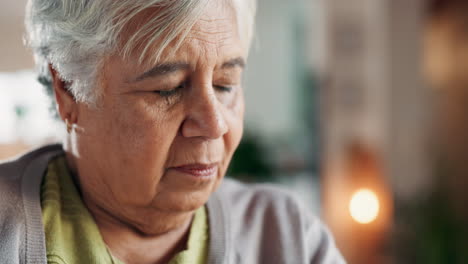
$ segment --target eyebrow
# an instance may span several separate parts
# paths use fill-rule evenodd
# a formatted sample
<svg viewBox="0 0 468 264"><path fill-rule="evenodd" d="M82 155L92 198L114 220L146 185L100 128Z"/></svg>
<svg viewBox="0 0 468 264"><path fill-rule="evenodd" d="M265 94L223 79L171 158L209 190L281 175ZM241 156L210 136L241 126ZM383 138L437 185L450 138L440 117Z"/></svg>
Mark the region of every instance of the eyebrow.
<svg viewBox="0 0 468 264"><path fill-rule="evenodd" d="M183 62L171 62L169 63L165 63L157 65L152 68L131 81L129 82L138 82L148 78L152 78L169 74L179 71L186 70L190 68L190 64ZM231 59L227 61L222 64L221 69L226 69L238 67L243 68L245 67L245 60L241 57L236 57L238 58Z"/></svg>
<svg viewBox="0 0 468 264"><path fill-rule="evenodd" d="M172 62L170 63L165 63L157 65L152 68L139 76L131 81L132 82L136 82L141 81L145 79L170 74L179 71L183 70L187 70L191 66L187 63L181 62Z"/></svg>
<svg viewBox="0 0 468 264"><path fill-rule="evenodd" d="M246 62L245 64L245 60L241 57L236 57L238 58L234 58L227 61L222 64L221 69L233 68L238 67L243 68L241 69L245 68Z"/></svg>

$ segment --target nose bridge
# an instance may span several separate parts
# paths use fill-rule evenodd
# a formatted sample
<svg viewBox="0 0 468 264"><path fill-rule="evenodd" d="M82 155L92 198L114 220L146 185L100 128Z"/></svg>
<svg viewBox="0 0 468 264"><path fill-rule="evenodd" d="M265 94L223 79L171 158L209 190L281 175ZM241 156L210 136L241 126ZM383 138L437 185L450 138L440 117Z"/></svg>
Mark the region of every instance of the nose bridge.
<svg viewBox="0 0 468 264"><path fill-rule="evenodd" d="M191 101L187 114L188 130L191 133L186 133L187 136L200 136L210 138L218 138L227 133L228 127L224 118L222 110L211 84L207 82L202 82L198 88L194 87L192 96L189 100Z"/></svg>

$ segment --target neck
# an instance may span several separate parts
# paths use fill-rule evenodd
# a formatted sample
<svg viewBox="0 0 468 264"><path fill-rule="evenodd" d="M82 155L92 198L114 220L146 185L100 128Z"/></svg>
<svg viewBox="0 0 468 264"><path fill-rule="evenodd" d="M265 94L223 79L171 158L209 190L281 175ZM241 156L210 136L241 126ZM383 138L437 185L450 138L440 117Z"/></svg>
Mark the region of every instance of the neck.
<svg viewBox="0 0 468 264"><path fill-rule="evenodd" d="M73 178L82 198L84 203L93 217L104 241L113 256L127 264L140 263L167 263L179 252L186 249L193 212L181 213L161 213L156 217L150 217L159 220L151 223L151 226L140 225L131 221L127 221L122 217L107 210L101 207L96 203L87 195L86 190L81 189L77 176L77 168L72 155L67 151L67 162ZM144 218L144 213L139 215Z"/></svg>
<svg viewBox="0 0 468 264"><path fill-rule="evenodd" d="M179 252L186 249L192 217L193 213L175 219L161 218L162 222L179 222L179 225L166 230L162 229L156 234L147 233L130 224L126 223L105 211L97 207L90 204L88 207L96 222L104 241L112 254L114 256L127 264L138 263L167 263Z"/></svg>

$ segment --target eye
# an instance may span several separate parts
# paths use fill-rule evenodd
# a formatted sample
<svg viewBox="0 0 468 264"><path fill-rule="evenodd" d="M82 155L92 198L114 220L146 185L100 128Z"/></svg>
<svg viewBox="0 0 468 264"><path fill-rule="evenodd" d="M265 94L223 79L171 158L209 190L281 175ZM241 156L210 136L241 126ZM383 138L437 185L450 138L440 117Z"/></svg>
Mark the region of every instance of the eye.
<svg viewBox="0 0 468 264"><path fill-rule="evenodd" d="M213 85L213 87L220 91L225 92L230 92L234 89L233 88L232 86L225 86L217 85Z"/></svg>
<svg viewBox="0 0 468 264"><path fill-rule="evenodd" d="M169 97L177 94L181 89L185 87L185 83L183 83L170 90L156 90L152 92L155 93L161 96L162 97Z"/></svg>

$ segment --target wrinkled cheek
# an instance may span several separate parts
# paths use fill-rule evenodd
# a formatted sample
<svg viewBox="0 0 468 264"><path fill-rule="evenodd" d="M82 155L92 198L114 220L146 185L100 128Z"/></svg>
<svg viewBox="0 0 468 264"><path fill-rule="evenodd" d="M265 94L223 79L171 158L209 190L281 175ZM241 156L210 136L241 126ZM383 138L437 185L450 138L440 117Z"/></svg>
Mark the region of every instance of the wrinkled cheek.
<svg viewBox="0 0 468 264"><path fill-rule="evenodd" d="M174 121L169 115L156 111L147 111L145 107L136 107L134 108L128 108L124 113L120 113L116 120L115 127L119 129L116 141L119 145L119 151L120 159L118 162L121 167L119 170L124 193L129 194L127 199L132 199L133 203L146 203L154 198L156 194L157 187L164 172L164 166L169 155L169 150L177 131Z"/></svg>
<svg viewBox="0 0 468 264"><path fill-rule="evenodd" d="M154 110L149 109L142 101L129 104L122 104L114 115L116 117L115 120L114 128L119 130L117 141L121 144L122 148L130 154L139 156L147 151L152 149L151 147L155 144L161 144L160 139L161 135L157 132L160 130L160 126L163 121L163 115L159 114Z"/></svg>
<svg viewBox="0 0 468 264"><path fill-rule="evenodd" d="M162 170L169 146L171 140L165 140L164 135L167 130L161 129L161 116L157 116L131 104L123 104L117 100L113 100L99 109L83 111L79 121L83 130L77 137L78 151L80 155L83 173L91 177L87 182L92 183L87 189L91 190L93 196L101 197L109 203L116 205L121 204L146 204L153 199L156 194L156 188L162 174Z"/></svg>

